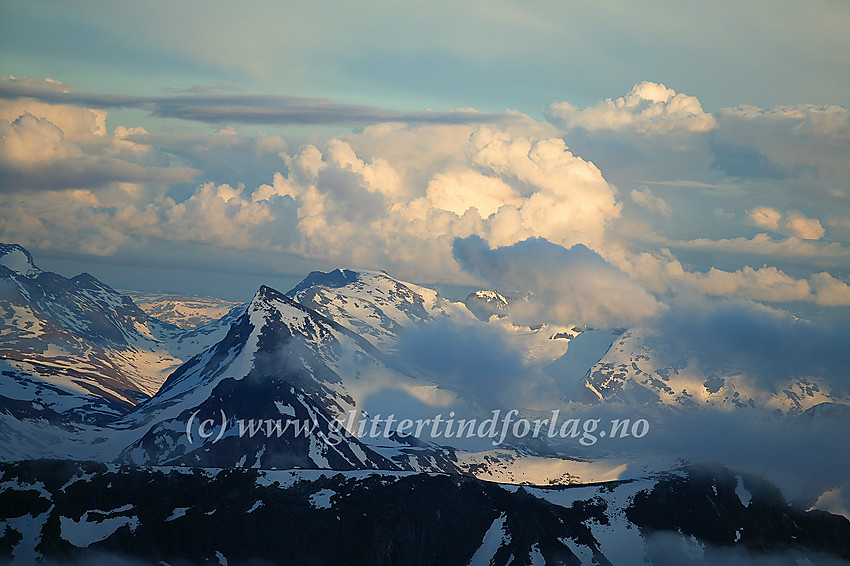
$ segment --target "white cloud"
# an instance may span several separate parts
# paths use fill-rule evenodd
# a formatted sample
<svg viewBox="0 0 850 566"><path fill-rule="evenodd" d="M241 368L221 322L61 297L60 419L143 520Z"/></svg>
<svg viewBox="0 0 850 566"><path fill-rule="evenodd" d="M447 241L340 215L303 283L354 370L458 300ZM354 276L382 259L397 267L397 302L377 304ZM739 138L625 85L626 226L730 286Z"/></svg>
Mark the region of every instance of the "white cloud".
<svg viewBox="0 0 850 566"><path fill-rule="evenodd" d="M472 138L473 162L510 182L516 183L517 189L525 198L517 210L523 222L513 232L502 230L488 234L493 245L508 245L530 236L541 236L559 244L570 245L577 243L599 244L603 241L605 228L609 222L620 215L621 205L615 201L615 189L607 183L598 168L569 152L563 140L556 138L543 139L513 138L506 133L481 129ZM506 217L513 212L508 208Z"/></svg>
<svg viewBox="0 0 850 566"><path fill-rule="evenodd" d="M761 301L776 302L804 301L812 299L811 288L807 281L794 279L779 269L767 266L756 269L746 266L739 270L732 272L712 268L706 273L699 273L689 272L683 273L682 280L701 293L714 296L737 297Z"/></svg>
<svg viewBox="0 0 850 566"><path fill-rule="evenodd" d="M147 239L202 243L223 247L288 252L334 264L383 268L412 279L469 282L471 277L460 270L451 255L451 239L478 234L498 245L508 245L537 235L568 246L578 243L599 245L605 241L608 225L622 213L613 188L594 165L572 154L560 138L540 137L552 128L523 117L504 130L472 125L378 126L286 153L284 140L264 135L249 143L237 134L215 134L208 140L189 139L185 142L200 149L237 145L246 154L278 152L286 168L273 176L272 182L252 188L234 184L207 182L182 199L144 188L152 171L175 175L174 180L185 180L185 168L147 168L130 160L147 160L144 149L157 140L142 129L118 127L99 144L80 147L64 139L61 130L45 118L27 117L19 123L40 136L31 144L48 153L42 159L56 170L71 163L79 169L76 184L89 190L101 185L89 170L110 172L109 187L100 200L82 202L51 191L56 209L42 208L33 200L18 196L14 216L10 207L3 212L5 238L41 246L86 250L107 255L124 246L144 246ZM5 154L19 160L37 154L11 151ZM29 232L13 228L14 222L31 226ZM62 205L68 207L64 216L57 214ZM127 172L130 166L139 168L132 176ZM60 157L55 148L67 148ZM8 144L18 139L7 135ZM43 138L53 135L50 145Z"/></svg>
<svg viewBox="0 0 850 566"><path fill-rule="evenodd" d="M250 195L245 195L244 187L232 187L226 184L220 185L207 183L200 186L190 198L180 203L173 203L163 209L165 221L159 228L170 239L212 244L225 247L240 248L263 247L269 249L280 248L282 242L265 237L258 232L257 228L265 228L281 220L281 209L275 210L274 204L281 199L256 200ZM286 229L281 229L280 233L285 233Z"/></svg>
<svg viewBox="0 0 850 566"><path fill-rule="evenodd" d="M747 211L749 222L758 227L763 228L789 236L807 240L817 240L823 238L825 230L818 219L808 217L797 211L790 211L784 215L775 209L765 206L760 206Z"/></svg>
<svg viewBox="0 0 850 566"><path fill-rule="evenodd" d="M647 186L676 213L663 222L651 222L635 207L628 208L617 232L624 238L660 231L675 239L693 238L700 241L692 245L708 246L707 240L725 240L714 246L715 251L749 248L782 260L783 250L791 253L783 259L800 258L804 255L795 240L809 241L827 238L846 242L849 233L839 219L850 214L850 160L850 112L838 106L795 105L763 109L751 106L721 109L712 118L714 125L710 130L676 121L688 113L660 101L675 98L668 88L645 82L620 99L610 99L582 108L560 103L553 104L546 116L563 128L563 136L576 153L600 167L607 180L620 188L633 202L650 211L663 214L664 206L644 190ZM737 238L735 218L745 217L749 223L792 240L777 246L763 241L761 235L748 245ZM722 220L704 213L721 207L731 215ZM806 202L806 210L792 210L790 203ZM822 256L822 250L813 250L815 259Z"/></svg>
<svg viewBox="0 0 850 566"><path fill-rule="evenodd" d="M187 200L177 203L169 198L158 198L146 204L138 205L127 202L117 206L106 206L92 191L43 191L35 198L7 197L0 208L0 232L5 240L19 242L32 247L83 252L94 255L112 255L121 248L136 249L144 246L152 239L207 244L226 248L282 251L293 240L294 207L290 199L276 195L246 194L244 188L205 182Z"/></svg>
<svg viewBox="0 0 850 566"><path fill-rule="evenodd" d="M738 119L746 122L753 126L760 125L764 126L770 123L790 127L792 132L797 135L814 136L820 136L840 140L850 139L850 111L840 106L819 106L811 104L777 106L769 109L764 109L751 105L742 105L732 108L725 108L720 110L719 115L722 119Z"/></svg>
<svg viewBox="0 0 850 566"><path fill-rule="evenodd" d="M19 117L29 114L48 121L63 132L63 136L68 140L82 144L102 142L107 135L106 120L108 113L104 110L92 109L69 105L55 105L24 99L14 101L0 100L0 119L13 122Z"/></svg>
<svg viewBox="0 0 850 566"><path fill-rule="evenodd" d="M796 237L807 240L816 240L821 238L825 235L825 231L820 221L814 218L809 218L801 213L794 211L790 211L786 217L783 228L787 235Z"/></svg>
<svg viewBox="0 0 850 566"><path fill-rule="evenodd" d="M509 185L500 179L484 175L476 171L467 169L457 172L437 173L429 183L426 192L427 199L432 202L435 207L450 211L460 216L473 207L485 218L496 212L502 205L509 205L516 206L520 204L521 199L518 193Z"/></svg>
<svg viewBox="0 0 850 566"><path fill-rule="evenodd" d="M607 99L594 105L580 109L567 102L558 102L549 106L545 114L557 124L567 129L578 128L590 131L603 130L635 132L642 135L651 136L683 132L709 132L717 127L716 121L711 114L704 112L698 99L682 93L678 93L662 84L645 81L634 86L630 92L623 97L615 99Z"/></svg>
<svg viewBox="0 0 850 566"><path fill-rule="evenodd" d="M815 292L815 301L819 304L829 306L850 305L850 286L843 282L835 278L827 272L823 272L812 275L811 280L811 285Z"/></svg>
<svg viewBox="0 0 850 566"><path fill-rule="evenodd" d="M329 141L323 148L310 144L285 157L288 173L276 175L272 186L261 190L293 198L298 211L296 238L288 250L332 261L390 268L410 275L413 268L417 277L468 280L450 257L450 239L479 233L497 245L507 245L537 235L565 245L603 242L607 225L621 214L614 190L595 166L573 155L559 138L535 138L484 127L434 126L415 127L379 126L364 132L365 140L356 134ZM393 148L382 158L363 159L386 147Z"/></svg>
<svg viewBox="0 0 850 566"><path fill-rule="evenodd" d="M684 272L681 279L700 292L707 295L744 298L763 301L783 302L809 300L811 296L811 290L809 284L804 280L796 280L775 267L765 267L754 269L748 265L739 270L732 272L712 268L706 273Z"/></svg>
<svg viewBox="0 0 850 566"><path fill-rule="evenodd" d="M670 208L665 200L653 194L651 190L647 187L645 187L640 190L633 189L630 194L631 200L640 206L652 212L657 212L665 216L669 216L671 212Z"/></svg>
<svg viewBox="0 0 850 566"><path fill-rule="evenodd" d="M829 306L850 305L850 287L826 272L814 274L808 279L796 279L775 266L765 266L758 268L747 266L735 271L726 271L712 267L706 272L693 271L688 269L665 248L657 253L644 252L632 255L621 252L610 254L613 263L652 292L663 294L678 292L685 288L694 290L704 295L769 302L782 302L805 301Z"/></svg>
<svg viewBox="0 0 850 566"><path fill-rule="evenodd" d="M513 120L487 125L382 123L330 139L312 137L304 146L290 138L222 129L214 135L164 136L121 125L107 132L104 111L18 99L0 102L0 138L0 170L6 181L0 216L1 238L44 248L108 255L127 247L144 248L152 241L190 242L223 248L286 252L333 265L383 268L412 281L473 282L452 257L452 239L478 235L495 247L507 247L530 238L543 238L565 247L587 244L652 292L668 294L686 286L705 294L768 301L811 301L826 304L846 304L846 283L823 271L848 265L850 253L843 243L816 241L826 236L822 217L833 238L847 230L842 199L833 199L824 213L815 199L805 214L775 204L791 202L788 192L810 190L799 183L746 184L732 191L720 171L689 181L675 174L658 181L645 180L632 169L617 170L632 184L624 191L636 206L628 207L625 219L617 190L594 163L569 148L556 127L514 112ZM656 173L669 172L676 162L682 169L709 170L709 141L716 135L748 147L747 127L812 140L821 135L836 147L843 143L843 109L803 107L766 111L752 108L729 111L709 136L700 124L697 100L653 83L641 83L627 96L576 112L588 120L607 107L614 127L592 132L615 164L620 153L640 149L631 160L655 159ZM687 268L668 252L632 253L634 235L646 246L664 246L731 255L769 257L773 267L746 267L733 271ZM193 189L165 184L190 181L195 170L167 165L174 154L204 170L207 181ZM772 233L751 237L715 238L725 229L739 229L742 215L753 225ZM796 279L786 273L783 260L813 264L818 274ZM717 209L719 197L727 216L707 216L704 211ZM652 224L637 207L666 217ZM678 240L656 235L662 229L678 230ZM43 83L42 87L60 91L64 85ZM745 257L739 264L763 265Z"/></svg>
<svg viewBox="0 0 850 566"><path fill-rule="evenodd" d="M764 206L760 206L748 211L748 216L751 223L756 226L773 231L779 231L779 224L782 217L780 212L770 207Z"/></svg>
<svg viewBox="0 0 850 566"><path fill-rule="evenodd" d="M148 133L143 129L117 126L112 136L106 131L106 111L65 104L49 104L24 98L15 100L0 100L0 192L15 192L69 188L76 189L99 188L121 182L138 183L190 182L200 171L184 167L168 167L168 158L148 146L134 142L130 138ZM57 89L54 83L42 82L49 89Z"/></svg>
<svg viewBox="0 0 850 566"><path fill-rule="evenodd" d="M0 119L0 158L4 166L27 169L56 161L82 157L82 150L75 144L66 140L63 131L48 120L43 118L38 118L26 112L10 122Z"/></svg>

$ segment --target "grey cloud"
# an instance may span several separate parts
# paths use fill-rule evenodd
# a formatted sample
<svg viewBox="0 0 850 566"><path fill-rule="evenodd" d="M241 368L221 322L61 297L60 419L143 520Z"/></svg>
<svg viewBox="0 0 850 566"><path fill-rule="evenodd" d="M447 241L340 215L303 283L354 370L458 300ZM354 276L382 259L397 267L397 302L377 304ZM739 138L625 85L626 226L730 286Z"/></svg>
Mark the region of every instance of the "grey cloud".
<svg viewBox="0 0 850 566"><path fill-rule="evenodd" d="M816 175L816 169L811 166L806 166L789 167L781 165L768 157L751 148L721 143L714 141L709 145L714 159L711 168L719 170L731 177L744 178L771 179L782 179L790 177L798 177L805 171Z"/></svg>
<svg viewBox="0 0 850 566"><path fill-rule="evenodd" d="M746 372L764 387L773 388L788 379L796 377L811 377L828 382L836 390L849 392L850 351L847 347L847 337L850 333L850 321L812 322L795 318L783 311L768 308L749 301L737 300L722 300L701 306L674 306L657 318L652 325L658 332L655 345L663 351L680 354L687 352L706 366L715 365L719 362Z"/></svg>
<svg viewBox="0 0 850 566"><path fill-rule="evenodd" d="M672 303L670 308L648 324L657 335L647 343L654 359L687 364L689 368L699 368L704 376L713 371L728 371L728 375L740 375L742 386L782 396L786 384L800 377L838 401L850 391L850 351L847 347L850 322L843 320L816 323L799 319L780 311L742 300L694 301L689 299L687 303ZM847 407L842 405L840 410L810 411L801 415L787 415L743 407L728 407L660 413L653 419L651 434L633 442L633 449L672 461L683 458L695 462L718 462L725 466L763 476L781 487L786 498L808 509L825 492L844 485L850 477L850 437L845 432L848 414ZM623 410L635 410L630 406L622 405Z"/></svg>
<svg viewBox="0 0 850 566"><path fill-rule="evenodd" d="M400 335L397 347L397 357L402 367L412 368L450 390L458 391L467 399L487 411L501 407L517 407L527 400L538 404L541 399L551 399L557 395L551 379L540 371L539 367L526 361L521 350L514 346L498 328L482 324L461 325L448 320L437 319L423 326L407 329Z"/></svg>
<svg viewBox="0 0 850 566"><path fill-rule="evenodd" d="M718 463L729 468L761 476L780 487L785 498L804 508L810 508L822 493L847 485L850 474L850 436L844 433L847 424L846 415L834 417L823 416L804 423L802 419L765 418L764 414L752 414L745 410L738 409L731 411L710 410L702 411L690 411L653 420L651 431L643 439L632 439L631 448L658 458L665 457L671 461L686 460L695 463Z"/></svg>
<svg viewBox="0 0 850 566"><path fill-rule="evenodd" d="M146 110L156 117L175 118L213 124L228 124L233 123L271 125L335 125L354 126L385 122L397 122L437 124L497 123L515 119L514 115L485 113L471 110L402 112L365 105L343 104L321 98L236 93L228 94L208 92L201 88L195 88L185 94L174 96L147 97L123 95L67 92L58 89L6 80L0 82L0 99L32 98L43 102L55 104L74 104L98 108L136 108Z"/></svg>
<svg viewBox="0 0 850 566"><path fill-rule="evenodd" d="M622 272L586 246L579 244L568 249L541 238L530 238L524 241L491 250L486 240L476 236L454 239L452 251L454 257L464 270L477 276L499 289L532 292L527 302L512 306L512 315L517 321L529 324L552 322L567 324L581 323L601 327L629 325L656 313L661 306L652 295Z"/></svg>
<svg viewBox="0 0 850 566"><path fill-rule="evenodd" d="M98 188L113 182L146 183L172 183L191 182L202 171L185 167L148 167L114 158L85 156L78 158L52 162L48 167L28 168L18 168L0 164L0 192L15 192L35 190L48 190L74 188L84 188L89 189Z"/></svg>

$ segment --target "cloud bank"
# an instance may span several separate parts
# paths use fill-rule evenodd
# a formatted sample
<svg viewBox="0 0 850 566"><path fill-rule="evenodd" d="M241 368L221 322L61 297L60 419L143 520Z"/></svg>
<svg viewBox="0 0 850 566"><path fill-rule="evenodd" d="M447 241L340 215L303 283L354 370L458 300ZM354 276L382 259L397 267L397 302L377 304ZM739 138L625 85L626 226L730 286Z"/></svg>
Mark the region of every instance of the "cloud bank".
<svg viewBox="0 0 850 566"><path fill-rule="evenodd" d="M848 204L845 187L846 112L842 108L799 105L765 110L747 106L706 113L697 99L656 83L642 82L623 96L579 109L563 102L549 108L550 124L515 112L495 115L473 111L412 123L413 117L310 99L248 95L229 89L202 86L162 98L79 94L59 81L18 78L0 81L0 228L4 239L37 248L109 256L129 251L142 255L166 241L206 246L208 250L248 250L309 258L318 265L381 268L407 280L479 285L488 280L477 270L457 262L452 243L477 235L496 251L536 237L568 250L581 243L625 274L626 281L661 297L687 289L710 296L742 298L773 303L807 302L823 306L850 306ZM108 108L145 108L162 116L212 112L190 118L220 124L229 113L239 120L289 121L285 112L303 113L307 121L369 124L356 132L298 137L266 132L246 133L227 126L214 133L149 132L137 126L107 126ZM588 316L602 324L614 324L609 312L565 308L558 318ZM638 320L652 310L643 295L633 308L624 307L624 321ZM492 285L520 287L494 277ZM549 267L529 264L528 271Z"/></svg>
<svg viewBox="0 0 850 566"><path fill-rule="evenodd" d="M472 236L462 239L456 239L453 244L453 255L462 267L494 287L504 290L530 292L528 300L511 304L511 317L518 322L531 325L547 322L555 322L566 325L584 323L603 328L632 325L661 311L663 306L649 293L630 279L626 274L607 262L595 252L580 244L565 248L543 239L532 239L493 249L481 237Z"/></svg>

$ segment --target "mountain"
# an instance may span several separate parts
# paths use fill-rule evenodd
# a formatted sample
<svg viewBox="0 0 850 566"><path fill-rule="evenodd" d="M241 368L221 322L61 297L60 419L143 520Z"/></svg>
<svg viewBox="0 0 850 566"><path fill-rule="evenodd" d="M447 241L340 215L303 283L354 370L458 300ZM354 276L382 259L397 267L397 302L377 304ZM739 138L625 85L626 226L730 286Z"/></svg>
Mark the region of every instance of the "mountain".
<svg viewBox="0 0 850 566"><path fill-rule="evenodd" d="M510 308L510 304L517 301L522 301L525 297L518 293L505 293L493 290L479 290L469 294L464 301L467 308L481 320L485 322L489 320L494 315L500 319L509 315Z"/></svg>
<svg viewBox="0 0 850 566"><path fill-rule="evenodd" d="M172 374L155 395L113 425L121 430L147 429L146 433L122 452L122 460L139 464L176 464L226 467L364 469L417 469L409 461L425 452L432 462L424 468L456 472L450 451L424 445L416 447L401 442L392 460L353 436L333 428L339 418L359 407L346 385L361 374L394 372L383 363L384 355L365 339L277 291L263 285L221 342L192 358ZM220 438L189 438L185 431L193 416L218 419L225 431ZM257 433L244 434L246 427L240 423L270 423ZM309 432L299 433L295 423L309 427ZM406 376L395 375L395 380L410 380ZM273 427L276 421L282 421L280 430Z"/></svg>
<svg viewBox="0 0 850 566"><path fill-rule="evenodd" d="M195 354L216 343L226 334L236 316L232 313L188 331L158 320L141 310L131 299L86 273L70 279L39 269L26 249L16 244L0 244L0 446L3 459L70 456L92 458L115 453L110 447L114 431L103 426L127 413L140 402L157 392L169 373Z"/></svg>
<svg viewBox="0 0 850 566"><path fill-rule="evenodd" d="M517 324L511 319L507 305L509 301L522 300L517 294L504 295L494 291L481 291L474 293L463 302L446 299L431 289L395 279L384 272L361 270L338 269L330 272L315 271L286 294L300 303L333 320L367 339L384 353L394 355L398 353L399 340L419 335L418 331L437 328L467 336L481 335L486 338L495 338L506 342L530 362L548 364L563 356L570 341L587 328L578 325L566 326L539 324L533 328ZM446 387L445 376L416 366L407 358L400 362L406 371ZM503 307L493 319L482 314L480 305L474 297L488 297Z"/></svg>
<svg viewBox="0 0 850 566"><path fill-rule="evenodd" d="M426 323L440 317L469 320L470 314L463 304L450 301L442 297L434 290L397 280L382 272L360 270L338 269L331 272L314 271L286 294L299 303L314 310L362 336L384 352L392 352L400 334L405 328Z"/></svg>
<svg viewBox="0 0 850 566"><path fill-rule="evenodd" d="M667 473L593 485L541 487L496 484L458 476L396 472L282 471L225 469L153 468L42 460L0 465L4 486L0 499L0 559L23 563L48 563L289 564L440 565L707 564L838 564L850 559L850 520L820 511L806 511L789 504L775 486L757 477L714 466L688 466Z"/></svg>
<svg viewBox="0 0 850 566"><path fill-rule="evenodd" d="M188 331L221 319L244 305L237 302L199 295L182 295L171 293L156 293L127 290L119 290L123 295L131 298L137 306L149 316Z"/></svg>
<svg viewBox="0 0 850 566"><path fill-rule="evenodd" d="M771 388L762 387L749 376L763 373L766 369L745 359L736 359L731 357L713 358L699 353L700 344L690 344L689 350L681 348L674 350L660 343L654 332L644 328L633 328L623 333L611 346L605 354L567 394L569 400L587 403L622 403L630 406L659 407L681 411L703 408L729 410L741 409L757 412L796 415L822 403L836 403L850 406L850 397L832 389L815 375L799 375L790 377Z"/></svg>
<svg viewBox="0 0 850 566"><path fill-rule="evenodd" d="M219 563L509 564L733 563L753 559L792 564L804 558L826 563L850 559L850 523L845 500L840 455L819 454L839 472L802 486L784 482L781 490L761 478L715 466L688 466L662 451L663 439L637 440L627 452L605 419L620 414L652 420L656 416L698 409L772 411L795 416L786 433L822 435L839 430L848 417L846 400L810 378L799 378L780 390L766 391L747 379L752 368L739 360L712 360L695 346L672 355L648 329L596 330L584 326L520 325L511 320L511 304L523 297L490 291L473 292L463 304L376 271L314 272L286 295L263 285L249 302L191 329L182 329L143 312L132 300L85 273L70 280L38 269L27 251L13 244L0 247L0 372L0 562L31 563L42 557L66 563L118 562ZM486 423L486 416L517 408L500 444L487 438L400 433L401 419L438 421ZM516 432L554 408L562 411L561 424L576 416L595 427L561 439L531 438ZM177 299L162 311L182 317Z"/></svg>
<svg viewBox="0 0 850 566"><path fill-rule="evenodd" d="M510 440L497 450L485 439L485 451L467 452L388 432L376 438L357 439L349 435L338 449L317 441L319 431L326 436L339 417L350 412L371 427L371 419L392 410L400 417L433 417L426 404L441 399L443 413L458 410L483 420L489 414L475 398L439 381L439 375L412 375L392 351L400 333L436 321L482 325L461 303L448 302L432 290L397 281L382 273L342 271L311 274L292 294L326 305L345 326L265 286L248 307L234 308L224 317L187 332L144 314L132 301L87 275L69 281L55 274L42 275L24 249L19 252L27 261L22 271L37 279L36 286L44 279L61 282L73 290L80 280L97 287L101 301L95 304L41 290L52 302L40 310L87 306L76 316L121 321L128 318L133 324L112 325L114 338L100 353L106 362L139 350L176 363L185 359L150 400L138 397L95 419L89 406L78 413L62 413L46 393L53 393L67 404L79 400L74 391L55 386L56 377L47 370L43 375L14 374L15 380L4 379L0 393L6 397L7 414L0 417L0 435L8 459L71 455L110 460L120 453L123 460L140 463L186 463L225 466L377 468L460 472L509 481L554 481L609 477L610 468L544 456L521 455L510 448ZM186 427L192 416L219 418L224 409L230 429L237 430L239 421L253 424L252 435L187 446ZM271 441L256 432L260 420L275 419L319 423L315 434ZM69 341L84 343L100 339L100 335L81 336L86 325L79 323L66 332ZM12 397L16 383L30 378L38 395ZM72 352L64 360L69 366L82 366L86 352ZM49 334L38 334L40 355L54 347ZM383 346L387 354L350 329L354 326L367 329L366 335ZM110 383L100 375L93 375L92 387ZM21 308L32 308L26 300L33 292L20 298ZM80 428L85 418L101 427ZM17 353L25 351L20 343L7 343ZM85 400L94 404L101 399L90 394ZM137 329L150 331L143 342ZM541 338L550 347L558 341Z"/></svg>
<svg viewBox="0 0 850 566"><path fill-rule="evenodd" d="M145 315L132 301L86 273L67 279L57 274L40 270L26 250L18 245L0 244L0 310L2 317L0 332L0 364L4 378L2 392L3 398L36 402L51 410L72 420L87 422L103 422L121 414L141 400L156 392L170 370L179 365L180 360L171 356L158 338L173 329Z"/></svg>

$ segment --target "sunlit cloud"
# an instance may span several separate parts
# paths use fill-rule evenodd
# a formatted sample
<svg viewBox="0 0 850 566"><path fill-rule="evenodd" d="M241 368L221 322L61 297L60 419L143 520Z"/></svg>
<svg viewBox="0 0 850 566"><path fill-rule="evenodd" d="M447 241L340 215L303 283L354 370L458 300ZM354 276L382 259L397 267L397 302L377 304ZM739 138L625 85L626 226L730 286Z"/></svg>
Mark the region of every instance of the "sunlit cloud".
<svg viewBox="0 0 850 566"><path fill-rule="evenodd" d="M776 232L806 240L817 240L825 236L825 231L820 221L814 218L809 218L797 211L790 211L785 215L770 207L761 206L748 211L749 220L753 225Z"/></svg>
<svg viewBox="0 0 850 566"><path fill-rule="evenodd" d="M578 110L567 130L516 112L496 115L470 110L425 124L388 121L390 114L323 101L247 95L229 87L200 85L170 96L153 98L76 94L60 81L16 78L0 83L0 173L6 195L0 219L4 239L36 247L75 250L102 257L129 248L141 253L155 242L174 241L227 249L292 254L328 265L381 268L407 279L468 284L487 283L457 263L452 242L476 235L498 250L534 237L565 247L588 245L647 291L663 296L686 288L713 297L735 297L775 303L803 301L826 306L847 304L845 273L840 267L850 259L845 243L833 237L845 232L840 199L825 211L811 205L804 212L786 204L792 181L727 178L717 167L711 136L766 149L736 134L739 121L766 122L810 136L824 136L827 144L843 143L840 124L831 129L821 123L822 116L844 116L839 109L731 110L712 123L697 99L654 83L640 83L629 94ZM150 132L132 124L106 126L107 107L139 107L154 113L189 110L195 102L214 113L308 111L308 120L363 120L366 127L352 132L298 139L277 133L247 133L224 120L214 134ZM738 257L738 268L686 265L673 254L701 250ZM611 153L604 170L568 144L583 131L599 144L582 146ZM651 167L619 169L615 156L626 146L639 149ZM771 146L767 148L783 167L797 167L804 156L791 163ZM808 276L784 267L786 261L812 266ZM694 171L693 178L655 176L678 169ZM632 182L618 188L604 173ZM667 236L684 228L697 237ZM759 188L770 181L774 195ZM752 226L767 232L753 237Z"/></svg>
<svg viewBox="0 0 850 566"><path fill-rule="evenodd" d="M671 134L678 132L707 132L715 129L717 125L713 116L705 112L697 98L682 93L678 93L662 84L645 81L635 86L626 96L615 99L607 99L595 105L579 109L568 102L559 102L552 104L545 113L549 118L566 129L579 128L590 131L600 130L621 131L628 131L647 136Z"/></svg>

